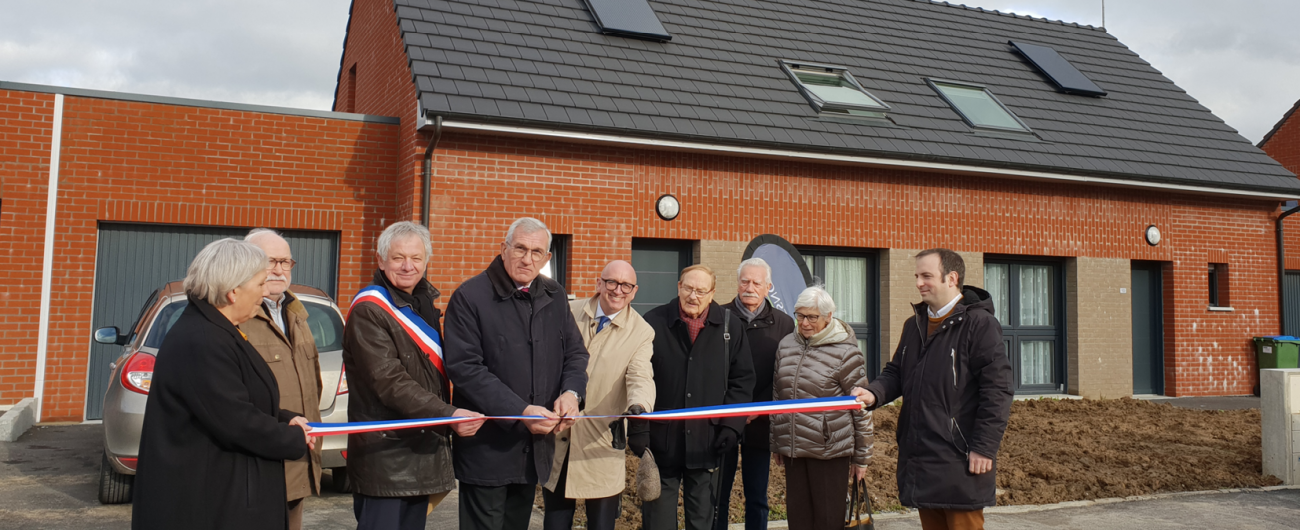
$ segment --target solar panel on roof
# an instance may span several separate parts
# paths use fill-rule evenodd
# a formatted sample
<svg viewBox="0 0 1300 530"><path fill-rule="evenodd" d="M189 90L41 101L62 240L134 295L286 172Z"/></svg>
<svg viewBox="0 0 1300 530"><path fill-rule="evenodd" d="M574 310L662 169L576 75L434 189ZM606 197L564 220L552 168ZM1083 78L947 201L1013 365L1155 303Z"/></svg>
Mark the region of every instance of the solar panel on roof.
<svg viewBox="0 0 1300 530"><path fill-rule="evenodd" d="M1069 94L1073 94L1093 96L1103 96L1107 93L1099 87L1052 48L1045 46L1009 41L1012 46L1023 55L1062 91Z"/></svg>
<svg viewBox="0 0 1300 530"><path fill-rule="evenodd" d="M658 41L669 41L672 37L662 25L647 0L585 0L602 33Z"/></svg>

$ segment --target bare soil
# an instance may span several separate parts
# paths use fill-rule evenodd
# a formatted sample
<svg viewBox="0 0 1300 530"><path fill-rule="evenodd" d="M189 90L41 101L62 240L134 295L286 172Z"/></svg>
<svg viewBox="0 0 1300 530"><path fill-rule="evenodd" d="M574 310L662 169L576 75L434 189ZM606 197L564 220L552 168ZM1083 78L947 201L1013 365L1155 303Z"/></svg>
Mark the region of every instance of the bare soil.
<svg viewBox="0 0 1300 530"><path fill-rule="evenodd" d="M998 459L998 505L1044 504L1157 493L1280 485L1278 478L1262 475L1260 410L1201 411L1125 398L1114 400L1068 400L1046 399L1015 402ZM873 504L877 511L901 510L896 483L897 446L894 440L899 406L889 406L874 411L876 431L874 454L868 476ZM638 459L628 453L628 482L618 529L640 528L640 503L632 483ZM772 520L785 519L784 473L780 466L772 466L769 493ZM743 496L738 476L731 497L731 521L743 521ZM586 523L581 507L574 525Z"/></svg>

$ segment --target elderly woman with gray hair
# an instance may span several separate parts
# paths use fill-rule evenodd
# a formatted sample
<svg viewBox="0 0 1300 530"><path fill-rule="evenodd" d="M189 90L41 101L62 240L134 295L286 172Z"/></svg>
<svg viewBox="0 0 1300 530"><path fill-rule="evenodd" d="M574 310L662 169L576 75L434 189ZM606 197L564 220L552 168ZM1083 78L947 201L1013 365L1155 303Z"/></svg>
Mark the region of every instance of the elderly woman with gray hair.
<svg viewBox="0 0 1300 530"><path fill-rule="evenodd" d="M871 456L873 429L870 411L831 411L825 412L772 415L771 420L771 450L777 463L784 464L787 484L786 501L790 529L795 530L826 530L842 528L849 480L865 478L867 462ZM864 359L851 328L833 316L836 306L829 294L821 287L809 287L801 293L795 304L796 331L782 339L777 354L774 399L783 400L847 396L855 386L862 387L867 383Z"/></svg>
<svg viewBox="0 0 1300 530"><path fill-rule="evenodd" d="M283 461L301 458L313 444L302 414L279 409L278 385L269 367L236 326L254 316L260 307L269 258L254 244L227 238L207 245L192 262L183 283L189 302L159 348L142 429L132 517L133 529L211 528L278 529L287 528L286 494Z"/></svg>

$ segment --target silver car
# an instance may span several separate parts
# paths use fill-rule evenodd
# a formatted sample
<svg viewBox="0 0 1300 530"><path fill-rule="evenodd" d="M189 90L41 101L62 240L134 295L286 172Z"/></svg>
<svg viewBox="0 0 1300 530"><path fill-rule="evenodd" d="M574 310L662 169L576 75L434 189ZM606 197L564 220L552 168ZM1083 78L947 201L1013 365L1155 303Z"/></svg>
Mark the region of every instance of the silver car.
<svg viewBox="0 0 1300 530"><path fill-rule="evenodd" d="M136 466L141 429L156 356L166 334L177 320L188 303L180 281L173 281L151 294L132 328L124 334L116 327L99 328L94 333L94 340L99 343L123 345L122 353L110 366L110 382L105 394L103 410L104 448L100 472L99 501L105 504L129 503ZM323 387L320 409L323 423L347 422L348 389L342 361L343 318L337 305L320 289L294 284L291 288L307 309L309 324L318 349ZM322 468L331 469L336 490L347 491L345 464L347 436L325 436L322 443Z"/></svg>

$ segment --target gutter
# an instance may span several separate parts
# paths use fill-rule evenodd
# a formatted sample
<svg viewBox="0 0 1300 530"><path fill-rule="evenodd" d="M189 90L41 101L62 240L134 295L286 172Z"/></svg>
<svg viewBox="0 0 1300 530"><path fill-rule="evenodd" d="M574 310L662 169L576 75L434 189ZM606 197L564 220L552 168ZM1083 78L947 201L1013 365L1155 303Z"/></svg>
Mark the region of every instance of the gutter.
<svg viewBox="0 0 1300 530"><path fill-rule="evenodd" d="M1275 230L1277 246L1278 301L1279 319L1279 335L1286 335L1285 274L1286 269L1285 262L1284 221L1287 217L1300 211L1300 205L1298 205L1284 212L1275 220Z"/></svg>
<svg viewBox="0 0 1300 530"><path fill-rule="evenodd" d="M424 152L423 159L421 187L421 224L427 228L430 226L430 216L429 212L430 204L431 182L431 169L433 153L440 139L442 133L443 121L441 116L435 116L433 123L432 137Z"/></svg>
<svg viewBox="0 0 1300 530"><path fill-rule="evenodd" d="M36 423L40 421L42 417L48 354L53 266L59 177L62 129L64 112L64 94L56 93L54 99L49 162L49 174L47 190L47 206L45 216L44 246L37 337L36 359L33 386L34 414Z"/></svg>
<svg viewBox="0 0 1300 530"><path fill-rule="evenodd" d="M450 120L443 121L439 119L437 134L444 128L495 134L550 138L586 142L715 153L866 166L894 169L905 169L1045 181L1068 182L1134 189L1172 191L1267 200L1293 200L1300 196L1300 192L1278 192L1239 190L1184 184L1136 181L1117 178L1003 168L993 168L950 163L822 153L752 147L580 132L564 130Z"/></svg>

